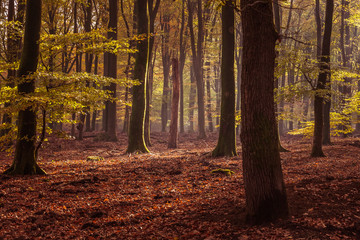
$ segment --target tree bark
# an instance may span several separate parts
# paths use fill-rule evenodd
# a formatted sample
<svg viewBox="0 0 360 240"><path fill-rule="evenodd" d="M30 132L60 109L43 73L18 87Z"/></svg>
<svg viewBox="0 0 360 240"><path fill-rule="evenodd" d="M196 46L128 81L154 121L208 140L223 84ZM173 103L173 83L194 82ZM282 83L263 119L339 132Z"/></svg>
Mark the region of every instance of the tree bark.
<svg viewBox="0 0 360 240"><path fill-rule="evenodd" d="M177 148L178 130L178 117L180 88L179 69L179 63L178 59L174 58L172 61L173 90L172 92L173 94L171 104L172 104L171 109L171 113L170 132L168 146L168 148Z"/></svg>
<svg viewBox="0 0 360 240"><path fill-rule="evenodd" d="M137 43L137 50L134 69L134 78L140 82L140 85L133 86L133 93L132 110L130 118L129 134L128 139L128 144L127 153L142 153L149 152L146 146L144 139L144 125L146 102L146 80L148 64L148 54L149 56L148 47L148 38L145 39ZM137 7L136 10L137 27L137 31L139 35L148 35L147 1L148 0L136 0Z"/></svg>
<svg viewBox="0 0 360 240"><path fill-rule="evenodd" d="M111 84L105 88L113 99L112 101L109 100L105 102L105 109L104 113L106 114L105 120L106 119L105 129L104 129L107 136L106 139L110 141L117 141L116 131L117 115L116 107L117 87L116 83L109 83ZM110 40L117 40L117 36L118 12L118 0L109 0L109 18L107 38ZM104 62L104 76L109 77L116 79L117 77L117 55L109 52L105 52L103 57L107 59Z"/></svg>
<svg viewBox="0 0 360 240"><path fill-rule="evenodd" d="M218 142L216 148L212 151L212 156L233 156L237 155L236 150L235 114L235 87L234 64L235 43L234 32L234 0L227 0L222 8L222 40L221 85L221 107L220 128Z"/></svg>
<svg viewBox="0 0 360 240"><path fill-rule="evenodd" d="M204 91L204 86L202 66L203 64L203 50L204 34L202 14L202 0L197 0L197 12L198 26L197 43L195 43L195 36L193 24L193 16L194 6L190 0L188 0L189 24L190 35L191 43L191 47L193 58L194 74L196 82L197 90L198 114L198 136L201 140L206 138L205 123L205 114Z"/></svg>
<svg viewBox="0 0 360 240"><path fill-rule="evenodd" d="M170 36L170 18L169 13L163 13L163 15L161 19L161 29L163 33L162 38L162 42L161 46L162 54L163 76L163 92L162 96L161 115L161 131L166 133L166 129L168 121L168 106L170 102L169 80L170 72L171 61L169 41Z"/></svg>
<svg viewBox="0 0 360 240"><path fill-rule="evenodd" d="M189 102L189 132L194 132L194 109L196 98L195 100L196 95L195 80L193 66L191 66L190 69L190 83Z"/></svg>
<svg viewBox="0 0 360 240"><path fill-rule="evenodd" d="M26 17L25 26L24 43L18 72L18 76L24 80L26 77L27 81L21 81L18 85L18 90L19 94L25 96L25 95L34 93L35 89L35 79L31 75L36 72L38 63L39 51L39 44L41 24L41 14L42 4L41 0L27 0L26 9ZM36 140L36 127L37 123L36 116L36 111L31 107L19 111L18 120L18 134L15 149L15 155L14 160L10 168L5 171L6 174L22 175L45 174L45 172L37 165L36 146L35 148Z"/></svg>
<svg viewBox="0 0 360 240"><path fill-rule="evenodd" d="M311 157L323 157L325 156L322 149L323 128L324 120L323 107L323 103L324 99L323 92L326 88L326 83L330 77L330 47L331 43L332 23L334 4L333 0L327 0L326 5L325 27L324 32L320 64L320 71L318 77L314 102L314 118L315 116L314 133Z"/></svg>
<svg viewBox="0 0 360 240"><path fill-rule="evenodd" d="M180 88L180 133L184 133L185 132L184 123L184 83L183 78L184 67L186 59L186 41L184 41L185 20L185 0L182 0L182 15L181 19L180 36L180 40L179 47L180 51L179 64L179 68Z"/></svg>
<svg viewBox="0 0 360 240"><path fill-rule="evenodd" d="M247 222L254 224L259 224L288 216L288 207L280 159L278 134L275 116L274 91L275 42L279 37L274 27L271 1L242 0L241 5L242 13L241 17L243 30L243 53L242 72L241 95L241 110L242 114L241 137L243 152L243 169L246 197L246 204Z"/></svg>

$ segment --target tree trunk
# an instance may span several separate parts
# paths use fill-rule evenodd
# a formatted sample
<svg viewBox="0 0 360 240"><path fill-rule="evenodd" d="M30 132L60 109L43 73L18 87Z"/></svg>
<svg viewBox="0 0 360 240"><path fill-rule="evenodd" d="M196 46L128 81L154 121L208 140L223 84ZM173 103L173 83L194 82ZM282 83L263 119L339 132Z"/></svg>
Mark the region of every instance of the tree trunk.
<svg viewBox="0 0 360 240"><path fill-rule="evenodd" d="M242 113L241 138L243 150L243 169L246 197L246 202L247 222L254 224L259 224L288 216L288 207L280 159L278 133L275 116L274 91L275 40L279 37L274 28L271 1L242 0L241 5L242 13L241 17L243 29L243 53L242 72L241 95L241 111Z"/></svg>
<svg viewBox="0 0 360 240"><path fill-rule="evenodd" d="M27 81L21 81L18 85L18 91L20 95L25 95L34 93L35 89L35 79L30 75L35 72L36 72L38 63L39 51L39 44L41 24L41 12L42 4L41 0L27 0L26 9L26 17L25 26L24 43L18 72L18 76L22 78L27 78ZM15 155L14 160L10 168L3 173L10 174L21 175L46 174L37 164L37 157L35 143L36 145L36 127L37 123L36 116L36 111L31 107L19 111L18 120L18 134L15 149Z"/></svg>
<svg viewBox="0 0 360 240"><path fill-rule="evenodd" d="M171 109L171 113L170 132L169 139L168 148L177 148L178 130L178 119L179 101L180 89L179 68L179 64L178 60L174 58L172 61L173 90L172 92L173 94L171 104L172 104Z"/></svg>
<svg viewBox="0 0 360 240"><path fill-rule="evenodd" d="M179 50L180 48L179 68L180 88L180 133L184 133L185 132L184 123L184 83L183 78L184 67L186 59L186 50L185 52L186 46L186 41L184 41L185 18L185 0L182 0L182 15L181 19L180 36L180 43Z"/></svg>
<svg viewBox="0 0 360 240"><path fill-rule="evenodd" d="M207 62L205 65L207 66L206 73L206 83L207 101L207 112L208 128L209 132L213 132L213 123L212 118L211 101L211 94L210 77L210 62Z"/></svg>
<svg viewBox="0 0 360 240"><path fill-rule="evenodd" d="M153 71L155 63L156 57L156 48L155 51L153 49L155 40L154 36L155 30L155 21L156 17L160 4L160 0L156 0L155 5L154 7L153 4L153 0L148 0L148 4L150 28L149 52L149 63L148 70L149 68L149 73L147 77L146 101L145 126L144 129L144 134L145 142L147 146L151 146L150 133L151 130L150 125L150 114L152 98L153 88Z"/></svg>
<svg viewBox="0 0 360 240"><path fill-rule="evenodd" d="M111 102L110 100L105 102L105 109L104 113L106 114L106 122L105 127L106 139L110 141L117 141L116 131L117 119L116 109L117 85L114 83L109 83L111 84L105 88L113 99ZM109 18L107 38L111 40L117 40L117 36L118 8L118 0L109 0ZM103 57L107 59L104 62L104 76L109 77L116 79L117 77L117 55L113 53L105 52Z"/></svg>
<svg viewBox="0 0 360 240"><path fill-rule="evenodd" d="M189 102L189 132L194 132L194 109L196 98L195 100L196 95L195 80L193 66L191 66L190 69L190 83Z"/></svg>
<svg viewBox="0 0 360 240"><path fill-rule="evenodd" d="M234 64L234 54L235 50L234 33L234 0L227 0L222 8L222 43L221 78L221 107L220 128L218 142L216 148L212 151L212 156L233 156L237 155L236 150L235 114L235 87Z"/></svg>
<svg viewBox="0 0 360 240"><path fill-rule="evenodd" d="M134 69L134 78L140 82L140 85L133 86L133 93L132 110L130 118L129 134L128 139L128 144L127 153L142 153L149 152L146 146L144 139L144 123L146 103L146 81L148 62L148 42L148 38L145 39L137 43L137 50ZM136 7L137 30L139 35L144 34L148 34L147 2L148 0L136 0L137 8Z"/></svg>
<svg viewBox="0 0 360 240"><path fill-rule="evenodd" d="M332 23L334 3L333 0L328 0L326 3L326 7L325 26L323 40L322 45L322 49L320 65L320 70L319 74L316 88L316 92L314 102L314 114L315 118L314 131L313 143L311 155L313 157L323 157L325 156L322 149L323 127L324 122L323 107L323 103L324 99L323 94L323 90L326 89L326 83L330 77L330 47L331 43Z"/></svg>
<svg viewBox="0 0 360 240"><path fill-rule="evenodd" d="M162 132L166 132L166 128L168 120L168 106L170 101L169 81L170 67L171 65L169 40L170 36L169 37L170 31L170 18L169 13L163 13L161 24L161 29L163 33L162 36L162 43L161 47L162 53L163 77L163 90L161 110L161 130Z"/></svg>
<svg viewBox="0 0 360 240"><path fill-rule="evenodd" d="M191 43L191 47L193 58L194 74L196 82L197 90L198 114L198 127L199 139L206 139L205 124L205 115L204 92L204 87L202 66L203 64L203 51L204 33L202 15L202 0L197 0L197 11L198 27L197 42L195 45L195 37L193 23L193 13L194 7L190 0L188 0L189 22L189 26Z"/></svg>

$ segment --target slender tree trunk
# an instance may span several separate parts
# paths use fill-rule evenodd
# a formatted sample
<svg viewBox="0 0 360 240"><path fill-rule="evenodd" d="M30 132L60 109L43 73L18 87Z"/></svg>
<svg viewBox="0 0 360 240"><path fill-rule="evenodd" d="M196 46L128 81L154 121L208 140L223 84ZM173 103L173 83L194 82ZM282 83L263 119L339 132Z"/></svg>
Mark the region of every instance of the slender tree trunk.
<svg viewBox="0 0 360 240"><path fill-rule="evenodd" d="M330 47L331 43L332 23L334 3L333 0L327 0L326 5L325 27L324 31L324 35L322 45L322 49L320 65L320 71L319 73L314 102L314 114L315 118L314 133L312 150L311 155L313 157L321 157L325 156L322 149L323 127L324 120L323 109L323 101L324 99L322 91L326 88L326 83L330 77Z"/></svg>
<svg viewBox="0 0 360 240"><path fill-rule="evenodd" d="M241 17L243 29L243 54L242 71L241 94L241 111L242 113L241 138L243 150L243 169L246 197L246 202L247 222L255 224L259 224L288 216L288 207L280 159L278 132L276 124L274 98L274 87L275 45L278 35L274 28L273 19L273 14L270 0L259 2L256 0L241 0L241 6L242 12Z"/></svg>
<svg viewBox="0 0 360 240"><path fill-rule="evenodd" d="M221 107L220 128L218 142L216 148L212 151L212 156L233 156L237 155L236 150L235 114L235 87L234 64L235 41L234 32L234 0L227 0L222 8L222 44L221 81L222 88L221 89Z"/></svg>
<svg viewBox="0 0 360 240"><path fill-rule="evenodd" d="M155 63L156 57L156 48L155 51L153 49L155 41L154 35L155 33L155 21L156 17L160 4L160 0L156 0L155 5L154 7L153 4L153 0L148 0L148 4L150 28L149 57L149 63L148 70L149 68L149 73L147 77L146 101L145 126L144 133L145 142L147 146L151 146L150 133L151 128L150 127L150 117L151 107L153 88L153 71Z"/></svg>
<svg viewBox="0 0 360 240"><path fill-rule="evenodd" d="M125 108L124 121L123 126L122 133L128 133L129 119L130 111L130 107L126 104ZM124 0L120 0L120 7L121 15L125 24L126 29L127 37L130 38L130 28L124 12L123 1ZM132 55L133 57L133 53L128 53L127 64L125 70L125 74L127 80L130 76L131 60ZM127 103L128 103L129 99L129 94L130 90L129 87L126 87L125 90L125 103ZM130 48L132 48L133 42L130 42Z"/></svg>
<svg viewBox="0 0 360 240"><path fill-rule="evenodd" d="M162 46L161 44L162 54L163 76L163 90L161 110L161 131L166 133L166 129L168 121L168 107L170 100L169 81L171 61L169 41L170 36L170 18L169 13L163 13L162 19L161 28L163 32L162 39Z"/></svg>
<svg viewBox="0 0 360 240"><path fill-rule="evenodd" d="M173 94L171 104L172 104L171 109L171 115L170 132L168 146L168 148L177 148L178 130L178 119L179 101L180 89L179 68L179 64L178 59L174 58L172 61L173 90L172 92Z"/></svg>
<svg viewBox="0 0 360 240"><path fill-rule="evenodd" d="M106 89L114 100L110 101L110 100L105 102L105 112L106 116L105 132L109 141L117 141L116 130L117 120L116 101L117 93L116 91L118 86L114 83L110 83L110 84ZM111 40L117 40L117 36L118 8L118 0L109 0L109 18L107 38ZM117 55L109 52L105 52L104 57L106 60L104 66L104 76L109 77L116 79L117 77Z"/></svg>
<svg viewBox="0 0 360 240"><path fill-rule="evenodd" d="M186 59L186 41L184 41L185 20L185 0L182 0L182 15L181 19L180 36L180 42L179 51L180 49L179 68L180 88L180 133L185 133L184 122L184 81L183 77L184 67Z"/></svg>
<svg viewBox="0 0 360 240"><path fill-rule="evenodd" d="M25 26L24 43L18 72L18 76L25 80L26 77L26 81L21 81L18 85L18 90L19 94L24 96L35 92L35 79L30 75L35 72L36 72L38 63L39 51L39 44L41 24L41 14L42 4L41 0L27 0L26 9L26 17ZM15 149L15 155L14 160L10 168L5 171L6 174L22 175L45 174L45 172L37 165L37 148L35 147L36 141L36 127L37 123L36 116L36 111L31 107L26 107L28 108L19 111L18 120L18 134Z"/></svg>
<svg viewBox="0 0 360 240"><path fill-rule="evenodd" d="M208 127L209 132L213 132L213 123L212 118L211 101L211 94L210 77L210 62L207 62L205 65L207 66L206 73L206 83L207 101L207 115Z"/></svg>
<svg viewBox="0 0 360 240"><path fill-rule="evenodd" d="M203 51L204 33L202 15L202 0L197 0L197 11L198 27L197 42L195 45L195 37L193 23L193 13L194 7L190 0L188 0L189 21L189 25L191 44L192 54L193 56L194 74L196 82L197 90L198 114L198 131L200 139L206 139L205 122L205 115L204 92L204 86L202 66L203 64Z"/></svg>
<svg viewBox="0 0 360 240"><path fill-rule="evenodd" d="M196 94L195 81L193 66L191 66L190 69L190 78L191 86L190 84L189 102L189 132L194 132L194 109L196 98L195 100Z"/></svg>
<svg viewBox="0 0 360 240"><path fill-rule="evenodd" d="M148 38L145 39L137 43L137 50L134 69L134 79L140 81L140 85L133 86L133 93L132 110L130 118L129 134L128 139L128 144L127 153L140 153L149 152L146 146L144 139L144 123L146 107L146 80L148 64L148 58L149 54L148 50ZM147 2L147 0L136 0L137 7L136 8L137 29L139 35L144 34L148 34Z"/></svg>

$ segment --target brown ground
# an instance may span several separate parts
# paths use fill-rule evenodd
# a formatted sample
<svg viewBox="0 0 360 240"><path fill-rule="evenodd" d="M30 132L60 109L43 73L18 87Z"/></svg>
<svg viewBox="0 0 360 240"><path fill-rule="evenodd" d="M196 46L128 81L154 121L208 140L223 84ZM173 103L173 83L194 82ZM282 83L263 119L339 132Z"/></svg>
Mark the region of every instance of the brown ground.
<svg viewBox="0 0 360 240"><path fill-rule="evenodd" d="M297 138L283 138L283 145L292 152L282 153L283 167L290 209L290 219L278 221L272 224L252 227L244 224L244 190L242 177L241 156L230 158L211 158L207 155L214 147L216 143L215 134L206 141L197 140L195 135L181 135L179 149L167 150L167 137L155 133L152 139L153 145L151 154L125 156L126 137L121 135L118 143L101 143L89 138L82 142L71 140L51 140L41 151L40 165L48 172L47 176L12 177L0 175L0 239L208 239L360 239L360 141L352 138L334 140L334 145L325 147L326 158L309 158L310 141ZM0 152L0 170L2 171L11 164L11 158ZM232 176L210 173L217 168L229 169L235 172ZM86 158L93 155L105 157L100 161L87 161Z"/></svg>

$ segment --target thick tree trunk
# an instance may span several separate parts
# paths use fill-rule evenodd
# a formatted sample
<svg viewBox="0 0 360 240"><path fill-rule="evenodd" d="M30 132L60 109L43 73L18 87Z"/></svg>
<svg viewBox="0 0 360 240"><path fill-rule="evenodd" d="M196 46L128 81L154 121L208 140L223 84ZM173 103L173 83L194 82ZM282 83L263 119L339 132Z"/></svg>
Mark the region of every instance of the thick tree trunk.
<svg viewBox="0 0 360 240"><path fill-rule="evenodd" d="M332 23L334 3L333 0L328 0L326 3L326 9L325 24L324 35L322 45L322 49L320 65L320 71L319 73L314 102L314 114L315 118L314 133L312 150L311 155L313 157L321 157L325 156L322 149L323 127L324 122L323 107L323 102L324 98L322 94L324 89L326 89L326 83L330 77L330 47L331 43Z"/></svg>
<svg viewBox="0 0 360 240"><path fill-rule="evenodd" d="M241 5L242 13L241 17L243 29L243 55L242 72L241 95L241 111L242 113L241 138L243 150L243 169L246 197L246 202L247 222L255 224L259 224L288 216L288 207L280 159L278 134L275 117L274 92L275 41L279 37L274 28L273 19L273 15L270 0L260 2L255 0L242 0Z"/></svg>
<svg viewBox="0 0 360 240"><path fill-rule="evenodd" d="M221 107L220 128L218 142L216 148L212 151L212 156L233 156L237 155L236 150L235 114L235 87L234 64L234 54L235 50L234 33L234 0L227 0L222 8L222 51L221 74L221 83L222 87L221 98Z"/></svg>
<svg viewBox="0 0 360 240"><path fill-rule="evenodd" d="M180 89L179 68L179 64L178 60L174 58L172 61L173 90L172 92L173 94L171 104L172 104L171 109L171 113L170 132L168 146L168 148L177 148L178 130L178 119L179 101Z"/></svg>
<svg viewBox="0 0 360 240"><path fill-rule="evenodd" d="M105 129L104 129L107 136L106 139L110 141L117 141L116 131L117 119L116 102L117 92L116 94L117 86L114 82L105 88L109 93L113 99L112 101L106 101L105 105L105 109L104 113L106 114L105 120L106 119ZM118 11L118 0L109 0L109 21L108 26L109 30L107 34L107 38L111 40L117 40L117 33ZM106 60L104 66L104 76L109 77L116 79L117 77L117 55L113 53L105 52L104 57Z"/></svg>
<svg viewBox="0 0 360 240"><path fill-rule="evenodd" d="M140 82L140 85L133 86L133 93L132 110L130 118L129 134L128 139L128 144L127 153L142 153L149 152L146 146L144 139L144 125L146 102L146 81L148 62L148 42L148 38L145 39L137 43L137 50L134 69L134 78ZM147 2L147 0L136 0L137 7L136 12L138 34L148 34Z"/></svg>
<svg viewBox="0 0 360 240"><path fill-rule="evenodd" d="M27 78L27 81L21 81L18 85L18 91L20 95L25 95L33 93L35 90L35 79L29 76L37 70L39 51L39 45L41 22L41 12L42 4L41 0L27 0L26 9L26 16L25 27L24 44L21 57L19 70L18 71L18 77ZM35 148L36 140L36 127L37 123L36 118L36 111L31 107L19 111L18 120L18 135L15 150L15 156L11 167L3 173L10 174L22 175L33 174L46 174L37 164L36 147Z"/></svg>

